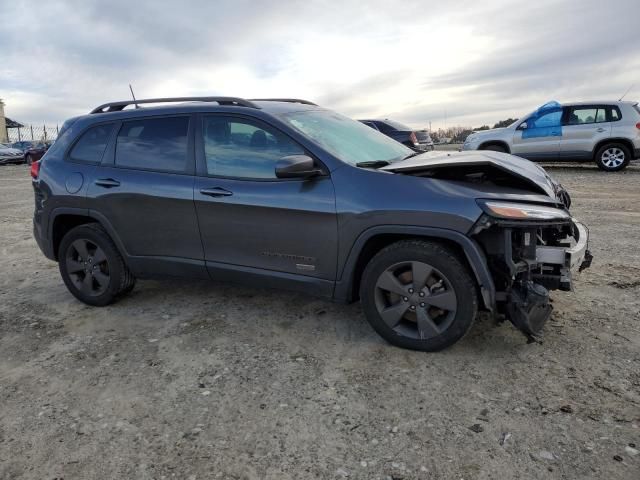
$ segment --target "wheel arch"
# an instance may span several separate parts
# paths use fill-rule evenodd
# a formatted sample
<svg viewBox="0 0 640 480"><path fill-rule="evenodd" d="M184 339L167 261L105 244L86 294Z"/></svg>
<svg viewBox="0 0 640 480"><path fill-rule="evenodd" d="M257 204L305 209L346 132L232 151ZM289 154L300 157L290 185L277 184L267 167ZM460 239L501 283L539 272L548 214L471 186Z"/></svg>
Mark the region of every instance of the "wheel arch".
<svg viewBox="0 0 640 480"><path fill-rule="evenodd" d="M61 241L65 234L73 228L84 224L93 223L98 223L105 229L116 245L122 255L126 260L127 256L126 251L119 237L106 217L95 211L91 210L76 208L66 208L62 207L54 210L51 215L51 219L49 225L49 237L53 256L56 261L58 260L58 251Z"/></svg>
<svg viewBox="0 0 640 480"><path fill-rule="evenodd" d="M434 241L446 245L458 254L462 261L466 262L476 282L483 307L491 312L495 310L495 287L483 252L477 243L463 234L453 230L428 227L390 225L370 228L361 234L354 242L334 291L334 299L346 302L356 301L359 297L359 289L361 277L365 267L370 259L383 248L400 240L417 239Z"/></svg>
<svg viewBox="0 0 640 480"><path fill-rule="evenodd" d="M608 144L622 144L627 148L631 158L633 158L634 152L634 145L632 141L626 138L622 137L612 137L599 141L595 146L592 152L592 158L596 161L596 155L600 149L604 146Z"/></svg>
<svg viewBox="0 0 640 480"><path fill-rule="evenodd" d="M489 140L484 142L479 145L478 150L485 150L488 146L493 145L499 146L503 148L504 148L506 153L511 153L511 150L507 142L502 140Z"/></svg>

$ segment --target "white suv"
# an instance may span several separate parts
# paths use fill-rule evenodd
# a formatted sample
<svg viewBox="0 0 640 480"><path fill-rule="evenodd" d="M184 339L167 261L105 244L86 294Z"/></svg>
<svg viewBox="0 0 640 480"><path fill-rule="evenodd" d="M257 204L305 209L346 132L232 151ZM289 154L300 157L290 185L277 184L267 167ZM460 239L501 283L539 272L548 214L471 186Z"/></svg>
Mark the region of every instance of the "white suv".
<svg viewBox="0 0 640 480"><path fill-rule="evenodd" d="M465 141L463 150L492 150L506 152L532 160L552 160L595 161L599 168L606 171L618 171L624 169L632 159L640 158L640 108L637 102L617 101L582 102L561 104L553 102L544 105L534 112L518 120L507 127L475 132L469 135Z"/></svg>

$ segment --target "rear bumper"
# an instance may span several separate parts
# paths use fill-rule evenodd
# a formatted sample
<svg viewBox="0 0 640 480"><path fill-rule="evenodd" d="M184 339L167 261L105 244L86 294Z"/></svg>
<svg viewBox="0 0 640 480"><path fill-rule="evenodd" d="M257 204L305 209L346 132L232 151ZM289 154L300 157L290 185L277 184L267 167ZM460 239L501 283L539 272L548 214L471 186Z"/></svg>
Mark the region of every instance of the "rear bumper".
<svg viewBox="0 0 640 480"><path fill-rule="evenodd" d="M426 143L422 144L418 143L420 144L414 144L413 147L414 150L422 152L431 151L433 151L435 148L433 143Z"/></svg>

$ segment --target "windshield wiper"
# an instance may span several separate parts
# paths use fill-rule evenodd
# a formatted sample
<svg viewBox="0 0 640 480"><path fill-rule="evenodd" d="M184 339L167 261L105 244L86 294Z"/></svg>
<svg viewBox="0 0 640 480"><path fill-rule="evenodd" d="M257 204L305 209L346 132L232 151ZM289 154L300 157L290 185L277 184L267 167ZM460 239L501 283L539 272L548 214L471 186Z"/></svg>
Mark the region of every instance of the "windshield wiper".
<svg viewBox="0 0 640 480"><path fill-rule="evenodd" d="M424 152L413 152L402 158L402 160L405 160L414 157L423 153L426 153Z"/></svg>
<svg viewBox="0 0 640 480"><path fill-rule="evenodd" d="M367 161L359 162L355 164L356 167L369 168L378 168L386 166L390 164L391 162L384 160L375 160L373 161Z"/></svg>

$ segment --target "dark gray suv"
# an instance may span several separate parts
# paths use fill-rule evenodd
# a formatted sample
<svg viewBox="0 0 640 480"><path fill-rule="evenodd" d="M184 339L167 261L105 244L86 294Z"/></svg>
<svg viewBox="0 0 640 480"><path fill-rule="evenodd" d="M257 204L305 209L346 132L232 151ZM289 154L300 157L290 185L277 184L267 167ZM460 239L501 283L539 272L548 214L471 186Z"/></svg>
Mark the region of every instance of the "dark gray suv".
<svg viewBox="0 0 640 480"><path fill-rule="evenodd" d="M417 153L367 126L303 100L285 99L248 100L224 96L143 100L108 103L65 123L56 142L32 169L35 198L34 235L45 256L58 262L61 275L71 293L85 303L103 307L134 287L135 279L161 275L207 278L300 291L346 303L360 299L368 321L378 333L394 345L428 351L441 349L457 341L468 331L479 309L512 322L530 338L538 336L551 311L548 290L570 290L572 270L590 265L586 228L571 217L569 194L535 164L500 152Z"/></svg>

